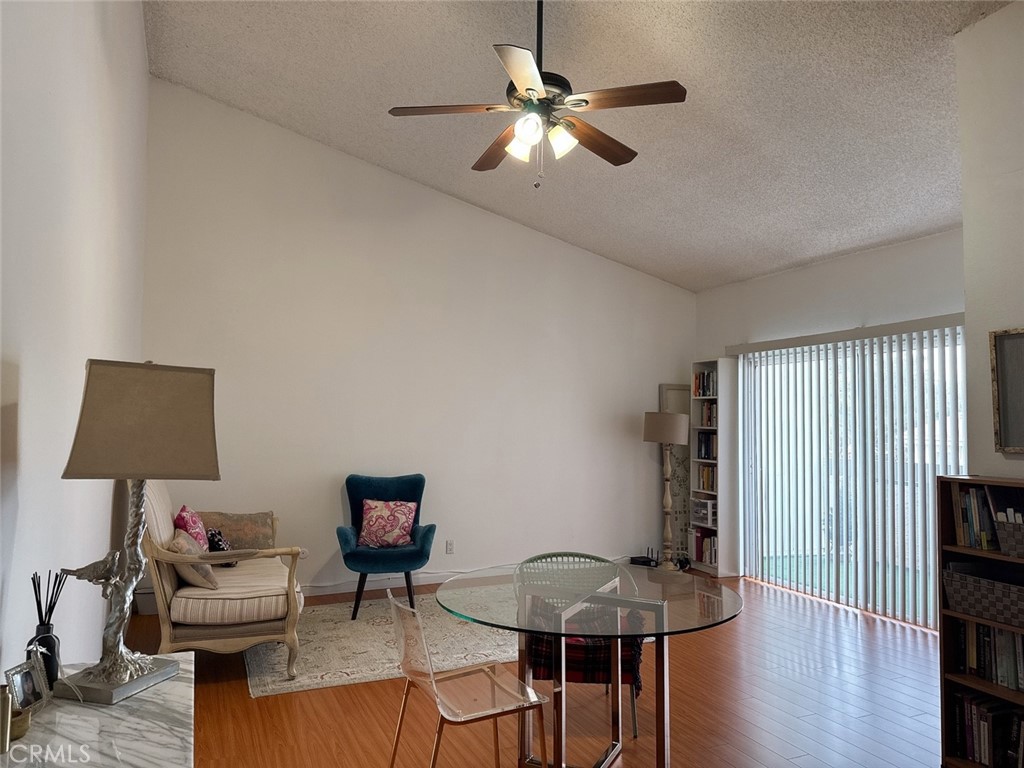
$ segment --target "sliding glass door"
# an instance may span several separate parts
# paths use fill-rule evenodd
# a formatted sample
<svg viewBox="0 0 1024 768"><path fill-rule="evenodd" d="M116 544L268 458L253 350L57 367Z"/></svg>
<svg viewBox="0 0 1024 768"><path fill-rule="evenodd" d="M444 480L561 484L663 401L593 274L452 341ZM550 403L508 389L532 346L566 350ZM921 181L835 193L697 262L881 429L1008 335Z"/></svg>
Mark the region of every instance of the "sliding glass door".
<svg viewBox="0 0 1024 768"><path fill-rule="evenodd" d="M962 326L920 332L744 354L740 359L741 498L743 507L745 571L750 577L930 628L936 626L935 476L966 472L965 385Z"/></svg>

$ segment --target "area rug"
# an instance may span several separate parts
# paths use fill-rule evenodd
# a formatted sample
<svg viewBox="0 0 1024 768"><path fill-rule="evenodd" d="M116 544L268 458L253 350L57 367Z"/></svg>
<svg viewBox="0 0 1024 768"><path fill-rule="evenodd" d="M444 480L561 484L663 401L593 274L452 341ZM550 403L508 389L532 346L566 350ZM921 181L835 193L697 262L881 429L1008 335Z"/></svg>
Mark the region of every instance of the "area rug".
<svg viewBox="0 0 1024 768"><path fill-rule="evenodd" d="M296 679L287 678L287 647L278 643L266 643L249 649L244 654L251 698L400 677L399 658L387 599L362 602L356 622L350 619L352 603L342 603L309 607L303 609L298 625L300 647ZM433 654L436 670L443 670L489 661L504 662L516 660L517 654L516 634L458 620L438 606L433 594L416 597L416 606L421 615L428 644Z"/></svg>

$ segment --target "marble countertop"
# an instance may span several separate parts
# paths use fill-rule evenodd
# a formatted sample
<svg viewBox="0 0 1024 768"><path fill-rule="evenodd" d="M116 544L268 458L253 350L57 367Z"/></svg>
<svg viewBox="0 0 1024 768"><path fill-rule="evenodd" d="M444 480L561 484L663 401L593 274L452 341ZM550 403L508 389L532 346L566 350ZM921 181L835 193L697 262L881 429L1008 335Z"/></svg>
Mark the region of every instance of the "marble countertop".
<svg viewBox="0 0 1024 768"><path fill-rule="evenodd" d="M42 709L33 712L28 734L12 743L8 753L0 756L0 768L21 768L25 766L68 766L98 768L192 768L194 761L194 657L190 651L162 656L178 660L180 669L177 675L114 705L101 705L54 698ZM69 665L65 671L72 672L89 665Z"/></svg>

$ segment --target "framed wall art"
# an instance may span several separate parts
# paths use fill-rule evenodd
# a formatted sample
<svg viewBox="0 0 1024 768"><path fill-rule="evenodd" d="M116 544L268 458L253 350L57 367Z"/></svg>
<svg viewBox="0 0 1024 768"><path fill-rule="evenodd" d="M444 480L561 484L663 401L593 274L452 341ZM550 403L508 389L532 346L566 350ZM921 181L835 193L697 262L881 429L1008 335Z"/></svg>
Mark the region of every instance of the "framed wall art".
<svg viewBox="0 0 1024 768"><path fill-rule="evenodd" d="M990 346L995 450L1006 453L1024 453L1024 329L1009 329L989 332Z"/></svg>

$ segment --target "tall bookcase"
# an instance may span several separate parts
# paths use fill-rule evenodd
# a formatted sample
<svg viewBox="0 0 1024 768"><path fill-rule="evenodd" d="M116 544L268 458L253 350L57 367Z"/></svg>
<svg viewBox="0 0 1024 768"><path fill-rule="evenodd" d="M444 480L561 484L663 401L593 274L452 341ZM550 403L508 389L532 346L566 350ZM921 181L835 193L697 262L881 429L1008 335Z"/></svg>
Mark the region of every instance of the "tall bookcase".
<svg viewBox="0 0 1024 768"><path fill-rule="evenodd" d="M1005 768L1024 766L1024 545L1024 523L1002 522L998 519L1010 510L1024 514L1024 480L974 476L939 476L937 493L940 614L941 728L942 768L974 768L983 765Z"/></svg>
<svg viewBox="0 0 1024 768"><path fill-rule="evenodd" d="M736 497L737 491L737 360L733 357L693 363L690 417L691 497L688 548L693 568L714 576L734 576L739 574L739 535Z"/></svg>

